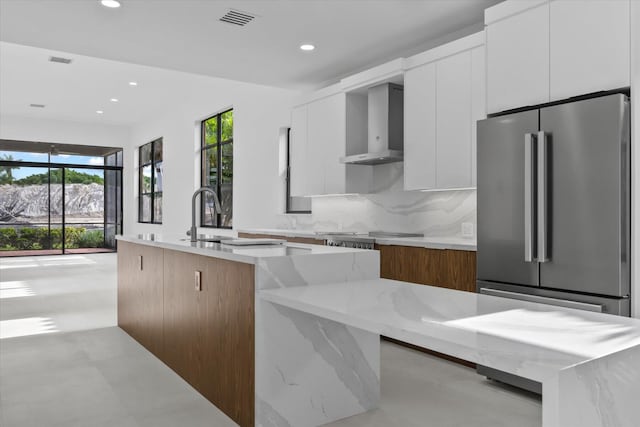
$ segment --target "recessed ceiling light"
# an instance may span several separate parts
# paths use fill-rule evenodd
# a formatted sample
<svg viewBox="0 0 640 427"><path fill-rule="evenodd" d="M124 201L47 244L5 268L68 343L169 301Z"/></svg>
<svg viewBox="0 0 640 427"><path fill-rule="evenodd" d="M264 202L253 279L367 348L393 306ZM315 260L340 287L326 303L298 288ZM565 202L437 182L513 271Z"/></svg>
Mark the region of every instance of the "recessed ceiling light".
<svg viewBox="0 0 640 427"><path fill-rule="evenodd" d="M130 81L129 84L131 86L137 86L138 84L138 83L134 81Z"/></svg>
<svg viewBox="0 0 640 427"><path fill-rule="evenodd" d="M101 110L96 110L96 113L99 114L103 114L103 111Z"/></svg>
<svg viewBox="0 0 640 427"><path fill-rule="evenodd" d="M106 7L111 8L118 8L122 5L121 4L119 1L115 0L101 0L101 4Z"/></svg>
<svg viewBox="0 0 640 427"><path fill-rule="evenodd" d="M120 101L116 98L111 98L110 101L115 103Z"/></svg>
<svg viewBox="0 0 640 427"><path fill-rule="evenodd" d="M301 46L300 44L300 49L304 51L311 51L315 49L315 46L311 44L302 44Z"/></svg>

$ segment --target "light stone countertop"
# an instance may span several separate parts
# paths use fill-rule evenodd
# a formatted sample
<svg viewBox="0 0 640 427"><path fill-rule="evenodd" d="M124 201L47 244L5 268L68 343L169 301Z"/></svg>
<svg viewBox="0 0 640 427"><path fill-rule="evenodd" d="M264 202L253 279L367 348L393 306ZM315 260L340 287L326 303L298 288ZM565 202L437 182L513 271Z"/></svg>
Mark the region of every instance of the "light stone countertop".
<svg viewBox="0 0 640 427"><path fill-rule="evenodd" d="M439 351L475 362L489 362L483 353L491 343L502 342L502 350L521 357L518 364L503 364L497 359L495 368L540 381L554 371L640 344L640 320L460 291L385 279L374 279L347 283L340 283L260 291L259 296L268 301L394 338L420 345L436 338L443 347Z"/></svg>
<svg viewBox="0 0 640 427"><path fill-rule="evenodd" d="M392 245L416 247L420 247L434 249L444 249L473 251L477 250L475 238L452 237L424 237L402 238L375 238L375 243L382 245ZM283 229L239 229L238 232L243 233L262 234L278 236L315 238L320 240L324 239L322 232L318 232L311 230ZM344 232L349 234L349 231Z"/></svg>
<svg viewBox="0 0 640 427"><path fill-rule="evenodd" d="M314 238L320 240L324 240L324 237L312 230L288 229L281 229L257 228L255 229L237 229L236 231L239 233L257 234L272 235L290 237L295 237Z"/></svg>
<svg viewBox="0 0 640 427"><path fill-rule="evenodd" d="M640 320L605 314L584 311L384 279L370 279L344 283L335 283L264 290L257 292L263 302L346 326L354 335L367 333L386 336L537 381L543 384L543 427L636 427L640 414L637 397L640 393ZM289 314L292 324L300 323L297 329L306 331L303 325L323 322L319 320L302 322L305 317ZM374 348L368 352L375 355L378 349ZM361 348L373 345L365 342Z"/></svg>
<svg viewBox="0 0 640 427"><path fill-rule="evenodd" d="M378 245L395 245L402 246L419 247L433 249L448 249L453 250L476 251L477 249L476 238L449 237L414 237L410 238L376 238L375 240Z"/></svg>
<svg viewBox="0 0 640 427"><path fill-rule="evenodd" d="M294 243L287 243L275 245L234 246L208 242L190 242L188 237L180 235L166 235L151 233L148 234L130 235L117 236L117 240L173 250L245 263L256 264L260 259L284 257L292 258L331 254L350 254L368 251L360 249L333 247L318 245Z"/></svg>

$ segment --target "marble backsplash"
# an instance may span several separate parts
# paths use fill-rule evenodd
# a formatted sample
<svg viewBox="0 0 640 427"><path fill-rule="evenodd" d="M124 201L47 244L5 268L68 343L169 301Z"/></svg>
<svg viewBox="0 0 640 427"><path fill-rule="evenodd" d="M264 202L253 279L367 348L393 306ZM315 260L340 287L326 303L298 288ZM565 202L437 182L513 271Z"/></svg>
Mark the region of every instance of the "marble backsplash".
<svg viewBox="0 0 640 427"><path fill-rule="evenodd" d="M353 231L364 232L378 230L397 232L420 232L429 237L465 237L476 238L476 189L442 191L402 191L403 176L401 164L394 165L376 166L373 183L375 191L369 194L341 195L314 197L312 203L312 215L282 215L278 228L307 229L317 231ZM473 236L469 236L466 229L463 236L462 229L463 222L471 224Z"/></svg>

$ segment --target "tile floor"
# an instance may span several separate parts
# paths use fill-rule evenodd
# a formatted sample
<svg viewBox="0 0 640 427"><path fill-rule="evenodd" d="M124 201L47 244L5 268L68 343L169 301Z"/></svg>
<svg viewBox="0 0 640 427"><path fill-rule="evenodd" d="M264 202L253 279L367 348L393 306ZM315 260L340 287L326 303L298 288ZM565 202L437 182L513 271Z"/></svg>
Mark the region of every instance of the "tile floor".
<svg viewBox="0 0 640 427"><path fill-rule="evenodd" d="M168 368L116 326L116 254L87 255L47 256L0 259L0 424L4 427L92 427L235 426L233 422L202 397ZM382 400L380 409L330 424L336 427L392 426L451 427L537 427L541 425L541 404L538 398L486 380L476 375L473 370L383 341L382 350Z"/></svg>

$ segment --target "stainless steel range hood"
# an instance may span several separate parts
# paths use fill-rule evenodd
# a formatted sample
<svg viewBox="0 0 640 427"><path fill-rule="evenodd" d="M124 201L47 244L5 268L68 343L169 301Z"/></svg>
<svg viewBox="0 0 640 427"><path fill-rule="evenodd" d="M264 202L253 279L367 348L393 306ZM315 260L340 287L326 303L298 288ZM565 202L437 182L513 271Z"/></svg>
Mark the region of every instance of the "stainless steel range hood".
<svg viewBox="0 0 640 427"><path fill-rule="evenodd" d="M367 165L375 165L403 161L403 86L391 83L388 83L373 87L368 90L368 137L367 141L368 149L366 153L352 155L340 158L340 163Z"/></svg>

